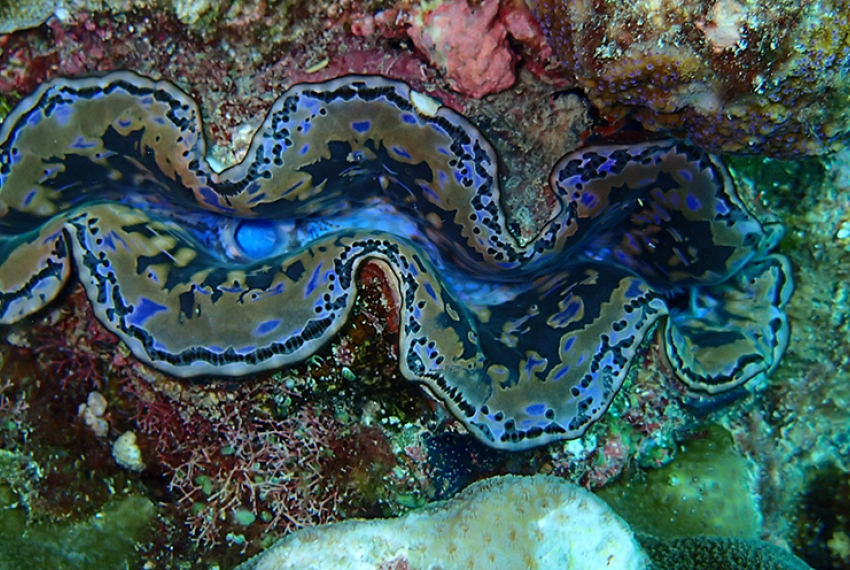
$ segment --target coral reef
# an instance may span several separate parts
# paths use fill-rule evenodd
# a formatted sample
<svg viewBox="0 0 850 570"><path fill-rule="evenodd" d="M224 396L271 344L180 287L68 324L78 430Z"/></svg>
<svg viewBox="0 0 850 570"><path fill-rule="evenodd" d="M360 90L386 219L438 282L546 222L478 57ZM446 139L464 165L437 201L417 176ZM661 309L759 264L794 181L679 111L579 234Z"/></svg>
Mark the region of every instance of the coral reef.
<svg viewBox="0 0 850 570"><path fill-rule="evenodd" d="M736 538L699 537L662 540L646 535L639 535L638 539L652 560L653 568L662 570L812 570L807 564L784 549L763 541Z"/></svg>
<svg viewBox="0 0 850 570"><path fill-rule="evenodd" d="M588 492L557 478L544 476L524 477L508 476L490 479L474 484L449 501L435 503L399 518L370 521L349 521L294 533L254 560L242 566L240 570L282 570L304 568L339 570L359 568L404 568L456 570L479 567L520 568L535 570L639 569L647 567L647 560L628 528L604 503Z"/></svg>
<svg viewBox="0 0 850 570"><path fill-rule="evenodd" d="M573 2L562 0L528 0L550 40L558 58L604 115L615 120L631 114L649 129L682 132L694 142L714 152L748 152L784 158L839 150L849 139L850 123L845 94L850 86L850 29L847 25L850 7L845 0L815 1L727 0L688 3L604 0L597 2Z"/></svg>
<svg viewBox="0 0 850 570"><path fill-rule="evenodd" d="M791 546L815 568L846 567L848 534L841 511L829 511L816 486L840 493L849 467L847 362L850 346L848 270L850 266L850 154L843 150L832 157L796 163L754 157L729 159L744 204L758 214L774 212L789 226L780 248L790 257L799 292L787 305L793 342L771 379L715 396L689 394L670 367L658 336L649 338L605 416L579 439L508 454L486 448L400 376L392 296L380 271L364 280L350 323L309 361L278 374L260 374L248 384L175 382L137 362L115 337L98 324L80 287L73 288L27 324L3 327L0 348L0 447L16 458L11 483L0 485L0 495L22 504L11 512L21 526L65 529L94 520L115 494L140 494L155 500L156 516L129 564L166 568L229 568L294 528L354 516L393 516L453 493L473 480L501 473L552 473L587 487L600 488L625 475L633 484L641 472L684 458L707 421L725 424L752 466L762 519L760 535L774 544ZM323 81L349 73L379 74L406 82L471 118L498 152L505 179L505 206L517 235L530 242L555 209L546 181L551 165L594 130L608 134L622 123L604 125L586 105L570 71L554 66L544 35L518 2L501 0L498 14L480 25L491 34L503 25L517 82L508 90L475 101L463 95L464 83L449 84L449 68L434 69L443 54L416 49L407 32L441 3L334 0L283 2L236 2L184 3L188 14L200 15L191 25L180 21L173 10L135 1L103 11L100 3L79 4L31 30L0 36L0 117L44 81L125 69L172 80L201 104L210 156L223 165L240 161L272 100L294 83ZM786 157L807 150L824 124L838 128L823 144L841 140L843 56L844 24L820 25L840 4L822 3L823 13L810 13L812 2L771 4L776 17L798 10L809 19L760 29L787 38L776 51L738 73L719 71L727 84L745 84L749 68L775 80L734 96L750 114L711 117L688 108L688 97L657 72L651 78L670 90L669 101L684 101L682 109L659 110L639 100L652 90L626 89L623 96L583 84L612 119L637 112L649 125L674 127L722 146L760 123L772 134L761 149ZM742 1L701 4L681 46L698 37L709 60L711 41L721 46L735 39L735 23L742 25L741 38L753 37L746 28L764 5ZM303 458L305 469L291 467L285 483L252 459L252 450L267 452L265 433L283 429L292 445L276 451ZM309 485L314 494L297 493L276 512L260 499L255 507L227 475L229 469L252 485ZM139 474L116 465L111 447L120 434L133 430L146 468ZM306 433L296 431L300 421L331 427L329 453L313 454ZM759 65L780 59L785 52L801 63L820 57L817 70ZM444 3L482 17L481 1ZM729 63L754 52L736 46L720 54ZM710 71L682 85L698 89L717 79ZM766 95L775 99L764 110L779 113L766 119L757 112ZM194 478L184 476L191 461L205 469ZM807 34L814 53L789 38ZM662 2L659 14L682 15ZM807 79L810 95L794 88ZM268 523L280 511L280 528Z"/></svg>

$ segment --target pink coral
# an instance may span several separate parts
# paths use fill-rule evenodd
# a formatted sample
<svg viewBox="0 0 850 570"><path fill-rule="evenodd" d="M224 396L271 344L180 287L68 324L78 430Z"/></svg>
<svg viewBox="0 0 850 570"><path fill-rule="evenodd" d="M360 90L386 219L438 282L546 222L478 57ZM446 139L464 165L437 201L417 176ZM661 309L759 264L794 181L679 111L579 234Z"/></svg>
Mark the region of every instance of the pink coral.
<svg viewBox="0 0 850 570"><path fill-rule="evenodd" d="M515 82L514 63L516 58L507 41L507 29L499 18L499 0L486 0L477 7L473 7L465 0L451 0L431 11L418 14L408 33L414 43L446 76L454 89L476 98L508 88Z"/></svg>

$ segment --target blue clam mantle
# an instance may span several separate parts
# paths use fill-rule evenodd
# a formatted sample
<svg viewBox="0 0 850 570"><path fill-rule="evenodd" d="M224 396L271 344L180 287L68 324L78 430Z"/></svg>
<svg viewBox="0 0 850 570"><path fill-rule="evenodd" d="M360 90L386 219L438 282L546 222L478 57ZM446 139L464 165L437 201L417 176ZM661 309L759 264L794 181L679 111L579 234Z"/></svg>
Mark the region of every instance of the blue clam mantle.
<svg viewBox="0 0 850 570"><path fill-rule="evenodd" d="M793 290L786 258L769 252L783 232L777 223L761 224L741 203L726 169L714 157L681 141L586 148L565 157L554 167L551 180L560 208L535 239L523 246L511 233L503 210L494 150L475 126L454 111L430 104L404 84L379 77L345 77L319 84L293 86L275 102L242 162L218 174L208 165L197 104L173 85L122 71L98 78L58 80L42 86L7 117L0 132L0 320L12 324L48 304L76 271L101 322L120 337L138 358L172 375L243 375L307 359L339 330L355 303L358 267L370 258L384 264L401 294L400 368L406 378L425 384L481 441L498 448L519 449L579 436L604 413L623 381L640 344L656 322L663 323L667 354L678 376L693 390L716 393L770 373L787 346L788 328L783 308ZM691 294L688 309L670 308L664 298L681 290Z"/></svg>

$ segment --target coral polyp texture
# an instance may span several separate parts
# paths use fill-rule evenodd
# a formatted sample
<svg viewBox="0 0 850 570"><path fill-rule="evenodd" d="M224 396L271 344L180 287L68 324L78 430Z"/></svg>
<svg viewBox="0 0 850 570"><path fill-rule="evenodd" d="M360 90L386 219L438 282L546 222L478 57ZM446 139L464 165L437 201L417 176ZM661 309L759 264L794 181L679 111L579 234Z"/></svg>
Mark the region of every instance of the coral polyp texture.
<svg viewBox="0 0 850 570"><path fill-rule="evenodd" d="M691 2L527 0L549 37L559 59L575 74L575 78L605 115L617 119L631 113L650 129L685 132L690 140L713 152L751 152L786 158L828 152L843 147L850 136L850 116L847 111L846 94L850 85L850 7L845 0L810 1L726 0Z"/></svg>
<svg viewBox="0 0 850 570"><path fill-rule="evenodd" d="M662 325L667 355L680 379L694 390L716 394L762 377L774 368L787 343L788 329L784 312L792 287L786 258L769 252L783 233L778 222L760 223L740 200L725 166L701 149L675 140L587 148L562 158L552 170L551 185L559 206L534 240L517 241L504 212L495 152L479 130L462 116L398 82L375 76L353 76L291 87L273 105L242 162L220 172L209 166L196 103L172 84L121 71L103 77L53 81L22 101L3 123L0 142L0 320L10 324L38 311L61 291L73 270L79 277L98 317L138 358L169 374L243 376L305 360L322 347L348 320L358 291L357 273L364 262L374 261L398 295L400 370L407 379L426 385L474 435L490 446L515 450L578 436L604 414L627 375L640 346L656 324ZM680 291L691 296L685 309L664 300Z"/></svg>
<svg viewBox="0 0 850 570"><path fill-rule="evenodd" d="M769 570L812 570L809 565L789 552L771 543L749 539L702 536L663 540L647 535L641 535L639 540L652 559L652 567L657 570L709 570L726 569Z"/></svg>
<svg viewBox="0 0 850 570"><path fill-rule="evenodd" d="M614 570L636 570L648 567L648 559L625 523L601 500L582 488L557 478L545 476L526 477L508 476L489 479L472 485L451 500L433 504L399 518L367 521L355 520L297 531L254 560L242 566L240 570L292 570L304 568L335 570L382 568L445 570L486 567L495 568L541 570L589 570L603 568Z"/></svg>

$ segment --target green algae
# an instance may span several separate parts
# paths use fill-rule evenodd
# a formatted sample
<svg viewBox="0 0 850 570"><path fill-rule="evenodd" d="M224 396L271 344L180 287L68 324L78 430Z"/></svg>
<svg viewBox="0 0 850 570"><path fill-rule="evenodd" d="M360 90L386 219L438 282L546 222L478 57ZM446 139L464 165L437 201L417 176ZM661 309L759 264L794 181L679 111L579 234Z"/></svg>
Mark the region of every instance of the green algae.
<svg viewBox="0 0 850 570"><path fill-rule="evenodd" d="M237 524L241 526L249 526L255 522L257 518L255 514L251 510L242 508L243 509L236 509L233 514Z"/></svg>
<svg viewBox="0 0 850 570"><path fill-rule="evenodd" d="M723 427L712 425L705 438L690 441L680 451L671 463L662 468L645 471L616 482L600 490L597 494L628 522L634 530L662 537L683 537L699 535L710 535L741 538L757 538L761 521L748 462L734 447L731 435Z"/></svg>
<svg viewBox="0 0 850 570"><path fill-rule="evenodd" d="M4 452L0 458L0 558L2 570L29 570L33 568L49 568L53 570L115 570L140 567L135 550L137 543L144 539L154 515L154 503L138 495L127 495L114 498L97 513L79 522L33 523L20 487L21 467L28 465L20 458ZM11 469L16 463L18 468Z"/></svg>
<svg viewBox="0 0 850 570"><path fill-rule="evenodd" d="M763 206L775 211L782 207L792 208L795 202L799 197L801 189L820 187L824 182L828 170L821 157L808 157L793 161L779 160L759 155L724 155L724 161L730 169L737 186L746 188L751 185L759 191L758 198Z"/></svg>
<svg viewBox="0 0 850 570"><path fill-rule="evenodd" d="M39 466L28 457L0 448L0 534L9 524L13 528L16 521L23 515L26 523L30 499L34 494L34 489L41 475ZM9 518L4 518L3 513L9 514Z"/></svg>
<svg viewBox="0 0 850 570"><path fill-rule="evenodd" d="M0 94L0 125L11 110L15 103L11 98ZM2 19L2 15L0 15L0 19Z"/></svg>

